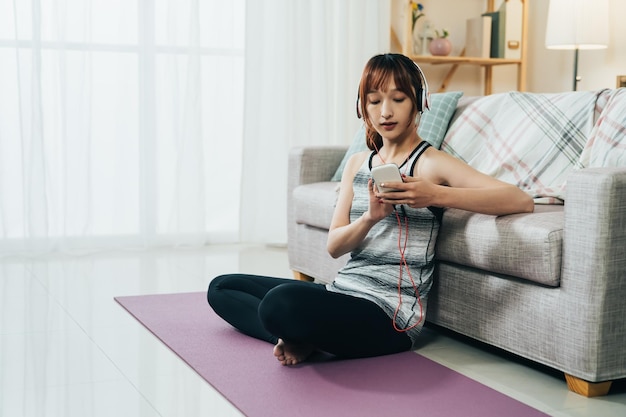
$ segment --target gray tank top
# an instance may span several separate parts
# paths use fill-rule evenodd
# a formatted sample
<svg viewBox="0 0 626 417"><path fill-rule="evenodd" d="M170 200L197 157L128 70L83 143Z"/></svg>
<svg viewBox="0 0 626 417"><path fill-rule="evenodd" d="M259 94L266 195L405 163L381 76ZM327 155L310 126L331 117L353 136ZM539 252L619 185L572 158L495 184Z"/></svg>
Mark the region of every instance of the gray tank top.
<svg viewBox="0 0 626 417"><path fill-rule="evenodd" d="M441 209L433 208L424 208L416 209L404 205L396 207L401 225L394 211L376 224L370 231L360 246L351 252L351 257L345 266L341 269L333 282L327 285L328 290L371 300L382 308L392 320L400 301L398 294L398 284L402 262L398 241L401 228L402 238L399 246L404 248L406 228L404 223L408 220L408 235L404 257L417 287L422 306L421 311L417 296L409 275L403 265L401 289L401 304L395 319L396 326L401 329L409 328L420 320L420 324L407 331L414 346L424 324L428 295L432 285L434 266L435 245L439 229ZM369 198L367 185L371 174L371 161L376 152L372 152L356 173L353 183L354 196L350 213L350 220L355 221L368 210ZM399 169L412 177L416 161L429 146L428 142L422 141Z"/></svg>

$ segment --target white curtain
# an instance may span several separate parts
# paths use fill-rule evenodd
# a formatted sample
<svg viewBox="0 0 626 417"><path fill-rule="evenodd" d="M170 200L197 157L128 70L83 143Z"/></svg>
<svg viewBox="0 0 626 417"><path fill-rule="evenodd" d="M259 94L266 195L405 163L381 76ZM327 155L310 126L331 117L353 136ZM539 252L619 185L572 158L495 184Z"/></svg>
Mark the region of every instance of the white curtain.
<svg viewBox="0 0 626 417"><path fill-rule="evenodd" d="M242 136L245 0L0 0L0 255L170 245L200 245L209 242L236 241L239 237L239 193Z"/></svg>
<svg viewBox="0 0 626 417"><path fill-rule="evenodd" d="M241 237L242 241L280 243L286 242L286 213L287 159L289 148L300 145L348 145L360 124L355 115L355 104L358 81L366 61L374 54L388 51L390 27L390 2L386 0L250 0L246 2L245 107L241 209Z"/></svg>
<svg viewBox="0 0 626 417"><path fill-rule="evenodd" d="M80 253L99 249L142 248L163 245L198 245L239 241L279 243L286 242L286 170L288 149L296 145L323 144L348 144L359 123L354 116L354 100L362 66L371 55L388 50L389 41L389 0L0 0L0 256L57 252Z"/></svg>

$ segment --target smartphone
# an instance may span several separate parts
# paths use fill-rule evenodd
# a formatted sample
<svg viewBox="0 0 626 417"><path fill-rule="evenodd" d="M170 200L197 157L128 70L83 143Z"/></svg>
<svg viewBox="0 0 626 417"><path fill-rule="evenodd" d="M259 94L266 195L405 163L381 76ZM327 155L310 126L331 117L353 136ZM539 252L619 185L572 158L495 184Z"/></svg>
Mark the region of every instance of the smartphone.
<svg viewBox="0 0 626 417"><path fill-rule="evenodd" d="M385 164L372 168L371 173L373 179L375 184L380 192L388 192L399 191L399 190L386 187L381 187L380 184L392 182L403 182L399 169L397 165L393 163L388 163L390 164Z"/></svg>

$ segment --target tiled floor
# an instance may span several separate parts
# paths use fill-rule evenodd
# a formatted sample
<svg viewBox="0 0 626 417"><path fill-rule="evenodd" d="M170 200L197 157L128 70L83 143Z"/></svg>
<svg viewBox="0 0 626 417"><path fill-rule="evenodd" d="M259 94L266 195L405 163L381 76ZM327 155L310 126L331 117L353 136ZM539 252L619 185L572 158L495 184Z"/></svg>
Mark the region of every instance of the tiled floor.
<svg viewBox="0 0 626 417"><path fill-rule="evenodd" d="M217 246L203 249L113 253L76 257L56 257L22 260L2 259L0 266L0 417L43 416L50 417L133 416L241 416L239 412L112 300L114 296L174 292L204 291L210 279L218 274L237 271L290 277L285 248L245 246ZM483 383L555 416L626 416L626 388L623 383L616 384L610 395L602 398L588 399L569 392L560 375L536 368L432 329L427 329L420 353Z"/></svg>

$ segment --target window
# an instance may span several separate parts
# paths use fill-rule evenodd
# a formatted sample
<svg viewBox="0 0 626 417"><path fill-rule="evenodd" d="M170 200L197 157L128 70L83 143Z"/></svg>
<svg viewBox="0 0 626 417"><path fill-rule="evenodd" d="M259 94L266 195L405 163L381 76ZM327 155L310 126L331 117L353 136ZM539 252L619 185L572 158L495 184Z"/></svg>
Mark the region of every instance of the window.
<svg viewBox="0 0 626 417"><path fill-rule="evenodd" d="M0 240L61 238L138 237L142 241L170 236L198 236L217 241L234 240L238 235L243 107L244 34L245 0L218 1L214 0L36 0L27 2L0 0Z"/></svg>

